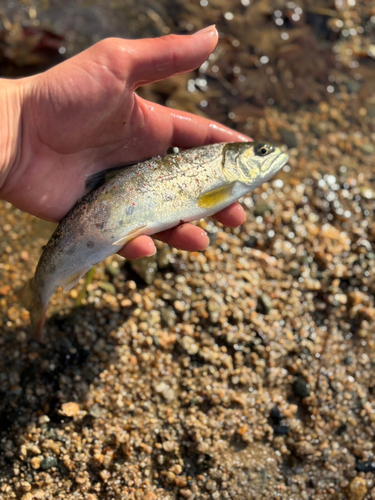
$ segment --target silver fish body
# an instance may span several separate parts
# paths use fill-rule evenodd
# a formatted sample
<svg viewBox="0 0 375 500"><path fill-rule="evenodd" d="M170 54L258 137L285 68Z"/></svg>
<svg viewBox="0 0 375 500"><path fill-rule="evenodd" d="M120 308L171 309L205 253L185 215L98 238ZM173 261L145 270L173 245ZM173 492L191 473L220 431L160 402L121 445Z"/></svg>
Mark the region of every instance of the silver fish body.
<svg viewBox="0 0 375 500"><path fill-rule="evenodd" d="M68 291L93 266L116 252L130 240L142 234L149 235L171 228L183 222L190 222L216 213L268 180L286 163L288 157L281 149L265 144L243 143L222 143L195 148L163 157L157 157L117 171L109 180L83 197L63 219L45 247L30 285L30 303L31 322L37 331L41 330L50 297L58 286L62 286Z"/></svg>

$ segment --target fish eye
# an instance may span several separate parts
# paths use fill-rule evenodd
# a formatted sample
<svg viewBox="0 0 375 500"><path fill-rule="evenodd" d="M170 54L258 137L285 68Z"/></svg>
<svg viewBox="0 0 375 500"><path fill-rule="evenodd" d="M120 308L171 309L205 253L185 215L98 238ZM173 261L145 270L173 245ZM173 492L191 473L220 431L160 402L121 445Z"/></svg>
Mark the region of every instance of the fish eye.
<svg viewBox="0 0 375 500"><path fill-rule="evenodd" d="M262 143L260 144L258 144L255 148L255 154L259 156L265 156L274 151L274 148L268 144Z"/></svg>

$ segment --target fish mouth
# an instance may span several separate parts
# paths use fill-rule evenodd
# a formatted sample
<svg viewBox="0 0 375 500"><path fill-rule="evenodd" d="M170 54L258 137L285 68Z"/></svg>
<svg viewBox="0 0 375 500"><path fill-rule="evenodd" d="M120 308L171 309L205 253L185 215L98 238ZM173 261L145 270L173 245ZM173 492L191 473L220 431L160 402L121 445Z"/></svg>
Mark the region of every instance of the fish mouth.
<svg viewBox="0 0 375 500"><path fill-rule="evenodd" d="M271 163L269 167L268 172L267 179L271 178L274 175L286 164L289 158L287 154L282 152L282 153L277 156Z"/></svg>

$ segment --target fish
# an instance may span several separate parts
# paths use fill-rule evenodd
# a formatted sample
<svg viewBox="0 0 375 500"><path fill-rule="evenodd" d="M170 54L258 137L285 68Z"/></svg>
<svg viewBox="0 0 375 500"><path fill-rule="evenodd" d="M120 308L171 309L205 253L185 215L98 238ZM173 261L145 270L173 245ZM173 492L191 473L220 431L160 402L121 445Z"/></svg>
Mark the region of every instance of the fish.
<svg viewBox="0 0 375 500"><path fill-rule="evenodd" d="M27 285L24 292L32 326L38 337L41 333L50 297L59 286L68 291L95 265L117 252L129 241L141 235L151 235L176 226L184 222L190 222L213 215L272 178L287 163L288 157L283 149L267 143L239 142L235 143L219 143L197 147L164 156L155 157L137 164L113 167L93 175L87 179L87 192L61 221L42 252L34 276Z"/></svg>

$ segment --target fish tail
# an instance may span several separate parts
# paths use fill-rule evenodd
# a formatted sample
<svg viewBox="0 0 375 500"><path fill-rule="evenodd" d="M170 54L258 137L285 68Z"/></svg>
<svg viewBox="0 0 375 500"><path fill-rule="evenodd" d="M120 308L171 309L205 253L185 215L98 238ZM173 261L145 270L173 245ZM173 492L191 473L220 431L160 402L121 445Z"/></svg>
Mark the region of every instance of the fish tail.
<svg viewBox="0 0 375 500"><path fill-rule="evenodd" d="M35 333L36 338L39 339L41 335L41 333L45 320L48 303L44 304L39 294L33 278L27 282L17 294L20 301L29 311L30 315L31 324L33 329Z"/></svg>

